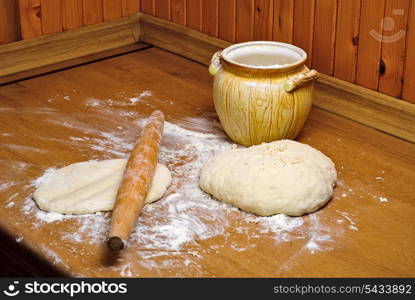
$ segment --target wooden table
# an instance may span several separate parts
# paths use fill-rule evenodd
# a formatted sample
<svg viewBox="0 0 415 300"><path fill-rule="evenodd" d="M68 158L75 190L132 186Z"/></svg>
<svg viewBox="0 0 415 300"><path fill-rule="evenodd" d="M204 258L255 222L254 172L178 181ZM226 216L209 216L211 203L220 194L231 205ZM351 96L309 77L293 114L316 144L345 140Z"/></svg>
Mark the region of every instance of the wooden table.
<svg viewBox="0 0 415 300"><path fill-rule="evenodd" d="M319 109L313 109L307 122L298 139L322 151L336 162L339 179L332 201L317 213L298 219L260 219L221 204L205 195L200 200L183 190L179 194L180 185L197 178L197 169L188 174L179 171L193 158L170 160L176 148L178 157L186 145L180 141L180 127L184 129L182 133L201 132L188 137L187 142L201 138L208 141L211 133L217 135L217 143L230 144L221 132L211 99L212 79L204 66L156 48L151 48L14 83L0 87L0 196L0 228L2 232L3 263L17 275L56 275L83 276L210 277L341 276L415 276L415 145ZM163 151L172 151L162 158L176 177L176 186L170 189L165 198L144 212L140 220L150 231L152 222L190 224L206 213L203 207L171 214L167 212L191 201L207 206L209 215L195 226L201 232L186 234L192 238L174 245L167 244L178 240L166 240L167 245L157 249L151 238L160 236L162 245L165 233L156 230L176 230L158 225L152 234L145 233L147 244L141 240L139 231L121 255L116 256L108 252L103 242L108 224L108 214L85 217L62 218L40 212L30 198L36 179L48 169L86 160L116 158L127 154L139 131L140 121L156 108L164 111L168 122L180 126L172 127L177 136L165 136ZM278 227L278 220L295 225ZM185 233L193 228L179 226Z"/></svg>

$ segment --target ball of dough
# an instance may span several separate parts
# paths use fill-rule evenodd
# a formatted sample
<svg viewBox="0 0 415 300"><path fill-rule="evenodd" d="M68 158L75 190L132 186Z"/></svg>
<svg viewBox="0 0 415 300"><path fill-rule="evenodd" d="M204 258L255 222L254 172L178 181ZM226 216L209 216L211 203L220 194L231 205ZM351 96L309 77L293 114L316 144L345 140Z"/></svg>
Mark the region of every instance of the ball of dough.
<svg viewBox="0 0 415 300"><path fill-rule="evenodd" d="M283 140L242 149L235 149L220 154L209 160L201 170L199 185L206 192L218 199L235 206L243 210L263 216L269 216L275 214L283 214L291 216L298 216L316 211L327 203L331 198L337 177L334 163L325 155L310 146L289 140Z"/></svg>
<svg viewBox="0 0 415 300"><path fill-rule="evenodd" d="M51 212L67 214L85 214L112 210L114 206L117 194L127 162L127 159L113 159L109 160L74 163L58 170L50 174L44 178L34 193L33 197L38 206L43 210ZM146 198L145 203L150 203L160 199L164 194L171 183L171 174L167 167L159 163L156 168L152 183L150 189Z"/></svg>

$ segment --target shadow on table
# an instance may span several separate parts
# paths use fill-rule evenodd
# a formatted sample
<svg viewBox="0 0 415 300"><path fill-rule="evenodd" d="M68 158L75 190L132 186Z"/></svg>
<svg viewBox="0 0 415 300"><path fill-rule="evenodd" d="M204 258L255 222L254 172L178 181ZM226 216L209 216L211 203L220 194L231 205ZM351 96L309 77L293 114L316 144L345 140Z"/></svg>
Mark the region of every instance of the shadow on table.
<svg viewBox="0 0 415 300"><path fill-rule="evenodd" d="M14 238L4 231L0 230L0 277L66 277L63 273L58 270L43 258L35 254L28 248L23 245L16 242Z"/></svg>

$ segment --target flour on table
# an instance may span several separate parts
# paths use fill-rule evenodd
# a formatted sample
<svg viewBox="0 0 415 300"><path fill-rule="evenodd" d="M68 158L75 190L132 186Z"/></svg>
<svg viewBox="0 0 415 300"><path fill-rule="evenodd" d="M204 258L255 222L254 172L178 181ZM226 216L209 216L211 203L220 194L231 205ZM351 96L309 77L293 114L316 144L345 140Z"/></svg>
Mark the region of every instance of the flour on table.
<svg viewBox="0 0 415 300"><path fill-rule="evenodd" d="M5 190L14 185L14 183L9 181L10 182L6 182L0 183L0 191Z"/></svg>
<svg viewBox="0 0 415 300"><path fill-rule="evenodd" d="M388 198L384 197L380 197L378 198L380 202L384 203L389 201Z"/></svg>
<svg viewBox="0 0 415 300"><path fill-rule="evenodd" d="M263 218L246 213L226 204L215 200L198 188L199 172L204 163L214 155L236 147L226 137L210 120L203 118L194 118L190 120L178 120L178 125L166 121L160 152L159 161L171 170L173 177L172 184L164 198L157 202L144 207L129 241L129 257L146 270L151 270L151 274L164 274L175 267L184 270L192 270L192 274L204 274L200 266L206 255L216 255L225 247L241 253L254 249L259 241L268 240L276 245L298 241L305 246L297 251L330 251L344 231L349 229L347 225L324 219L318 211L313 219L308 216L295 218L279 215ZM75 151L85 160L97 161L105 159L126 158L133 147L137 133L145 123L139 110L130 112L131 105L146 107L145 98L132 104L127 96L123 102L116 100L89 99L83 104L87 106L87 112L63 114L50 107L42 107L36 113L42 114L42 120L59 130L68 131L68 137L60 142L69 146L68 150ZM79 216L52 214L39 210L29 194L49 173L64 166L61 163L46 170L43 175L32 181L30 185L23 187L22 197L28 197L13 208L21 211L29 230L39 229L52 231L59 222L68 223L68 231L61 231L58 236L75 249L80 249L78 255L82 258L83 247L77 247L77 244L89 244L93 247L101 247L106 241L110 223L110 215L106 213L87 214ZM120 274L138 276L127 265L127 260L113 269ZM159 109L170 104L168 100L157 99L153 94L151 100L160 105ZM101 126L100 130L88 121L90 117L99 118ZM210 247L201 246L200 242L209 239L215 241ZM53 252L54 244L44 245L46 251ZM243 241L239 240L235 235L243 236ZM106 272L107 266L102 266L102 272ZM60 241L56 239L55 244L59 245ZM200 132L208 128L209 132Z"/></svg>
<svg viewBox="0 0 415 300"><path fill-rule="evenodd" d="M152 96L152 92L147 90L145 91L144 91L137 96L138 97L133 97L128 100L131 102L129 103L134 104L142 100L143 98Z"/></svg>
<svg viewBox="0 0 415 300"><path fill-rule="evenodd" d="M210 157L235 147L224 136L192 131L166 121L160 153L160 162L166 164L172 172L173 181L168 195L162 200L144 208L129 242L132 245L139 245L140 251L136 254L141 255L145 249L154 250L179 251L185 247L197 248L197 241L219 236L225 239L223 243L212 249L218 251L229 243L237 251L243 251L250 248L258 238L263 238L265 234L273 238L277 244L299 239L307 241L311 244L307 249L314 251L331 249L336 236L340 234L342 230L330 230L324 225L320 224L318 216L313 217L312 222L303 222L306 218L277 215L270 217L258 217L241 211L231 206L215 200L198 188L198 178L201 167ZM27 200L22 208L23 213L36 215L37 227L43 223L60 222L70 220L79 223L78 231L64 233L62 238L76 243L85 242L92 244L104 243L106 239L110 220L106 214L93 214L82 216L76 216L53 214L39 211L33 202ZM91 147L101 146L104 153L116 146L118 153L111 153L117 157L123 157L134 147L132 143L114 133L101 132L102 139L71 139L77 143L87 144ZM229 237L228 229L232 226L238 232L243 233L250 229L248 244L239 245ZM32 182L33 187L39 185L43 178L55 170L51 168L46 171L44 175ZM237 224L229 224L229 215L237 216ZM196 249L192 254L193 259L198 259ZM141 126L144 122L136 121L137 125ZM251 223L257 223L253 231ZM162 253L156 253L155 257L159 257ZM308 226L312 226L313 230L309 230Z"/></svg>

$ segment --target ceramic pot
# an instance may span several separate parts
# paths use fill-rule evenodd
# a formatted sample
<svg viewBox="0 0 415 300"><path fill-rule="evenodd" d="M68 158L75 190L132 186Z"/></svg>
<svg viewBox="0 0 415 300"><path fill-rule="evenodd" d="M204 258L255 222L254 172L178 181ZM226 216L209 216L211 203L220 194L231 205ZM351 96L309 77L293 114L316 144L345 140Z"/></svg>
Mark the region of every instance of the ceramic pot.
<svg viewBox="0 0 415 300"><path fill-rule="evenodd" d="M217 53L213 56L209 71L214 76L213 97L215 107L221 123L228 136L235 142L247 146L283 139L295 139L307 118L312 104L313 83L318 78L316 70L311 71L304 65L308 55L301 49L292 45L277 42L256 41L233 45Z"/></svg>

